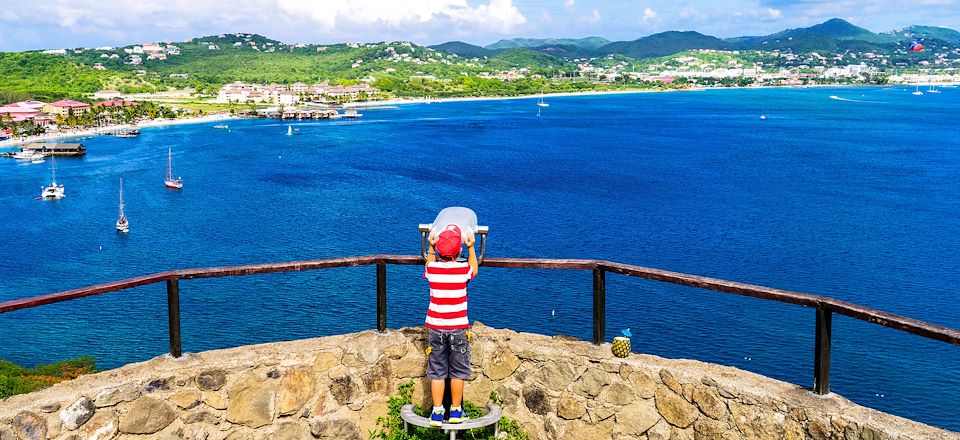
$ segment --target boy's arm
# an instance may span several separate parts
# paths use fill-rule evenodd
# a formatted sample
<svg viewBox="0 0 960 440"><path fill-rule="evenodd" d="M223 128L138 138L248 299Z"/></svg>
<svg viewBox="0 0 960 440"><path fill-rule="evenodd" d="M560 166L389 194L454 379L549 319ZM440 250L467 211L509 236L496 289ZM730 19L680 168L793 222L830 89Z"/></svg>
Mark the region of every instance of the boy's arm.
<svg viewBox="0 0 960 440"><path fill-rule="evenodd" d="M429 239L429 245L428 249L425 263L425 267L436 260L435 248L434 247L436 242L436 238L430 235Z"/></svg>
<svg viewBox="0 0 960 440"><path fill-rule="evenodd" d="M475 277L478 272L478 262L474 246L476 240L471 236L465 241L468 251L468 263L471 268L472 272L471 278Z"/></svg>

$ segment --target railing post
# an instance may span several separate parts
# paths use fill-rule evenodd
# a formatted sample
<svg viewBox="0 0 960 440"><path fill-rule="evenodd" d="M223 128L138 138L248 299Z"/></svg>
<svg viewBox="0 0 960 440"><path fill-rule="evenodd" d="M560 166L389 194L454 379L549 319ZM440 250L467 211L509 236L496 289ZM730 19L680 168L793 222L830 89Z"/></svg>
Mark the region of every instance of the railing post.
<svg viewBox="0 0 960 440"><path fill-rule="evenodd" d="M181 348L180 309L179 306L179 278L171 278L166 280L167 290L168 315L169 331L170 353L175 358L181 357L182 353Z"/></svg>
<svg viewBox="0 0 960 440"><path fill-rule="evenodd" d="M601 269L597 268L593 270L593 344L599 345L605 342L605 272Z"/></svg>
<svg viewBox="0 0 960 440"><path fill-rule="evenodd" d="M821 306L816 309L815 363L814 369L814 392L821 395L830 393L830 352L832 325L832 312Z"/></svg>
<svg viewBox="0 0 960 440"><path fill-rule="evenodd" d="M382 262L376 264L377 268L377 330L382 333L386 331L387 326L386 313L386 264Z"/></svg>

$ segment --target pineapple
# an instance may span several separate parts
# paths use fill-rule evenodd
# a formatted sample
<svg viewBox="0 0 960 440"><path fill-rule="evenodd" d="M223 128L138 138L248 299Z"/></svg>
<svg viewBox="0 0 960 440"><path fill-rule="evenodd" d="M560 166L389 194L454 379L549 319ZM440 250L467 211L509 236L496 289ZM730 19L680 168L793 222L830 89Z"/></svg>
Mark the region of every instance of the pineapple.
<svg viewBox="0 0 960 440"><path fill-rule="evenodd" d="M613 354L617 357L624 358L628 356L631 351L631 347L630 338L632 335L628 327L628 329L622 331L623 336L614 337L611 349Z"/></svg>
<svg viewBox="0 0 960 440"><path fill-rule="evenodd" d="M620 336L613 338L612 349L613 354L617 357L623 358L628 356L630 352L631 348L630 342L630 338Z"/></svg>

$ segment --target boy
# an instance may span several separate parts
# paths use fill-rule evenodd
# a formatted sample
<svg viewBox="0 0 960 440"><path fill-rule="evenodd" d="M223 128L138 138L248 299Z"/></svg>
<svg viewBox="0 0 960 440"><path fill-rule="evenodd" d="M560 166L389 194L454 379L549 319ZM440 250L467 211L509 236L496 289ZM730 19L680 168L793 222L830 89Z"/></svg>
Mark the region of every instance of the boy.
<svg viewBox="0 0 960 440"><path fill-rule="evenodd" d="M477 275L478 263L474 248L474 239L471 235L465 241L468 251L468 262L457 262L461 249L461 230L455 225L450 224L437 237L431 236L426 260L424 276L430 283L430 303L425 322L428 332L428 341L430 349L426 374L431 381L431 388L434 405L430 418L432 426L442 426L444 415L443 399L446 378L450 378L452 398L449 423L459 423L467 419L461 407L465 379L471 376L470 349L467 334L468 327L466 284Z"/></svg>

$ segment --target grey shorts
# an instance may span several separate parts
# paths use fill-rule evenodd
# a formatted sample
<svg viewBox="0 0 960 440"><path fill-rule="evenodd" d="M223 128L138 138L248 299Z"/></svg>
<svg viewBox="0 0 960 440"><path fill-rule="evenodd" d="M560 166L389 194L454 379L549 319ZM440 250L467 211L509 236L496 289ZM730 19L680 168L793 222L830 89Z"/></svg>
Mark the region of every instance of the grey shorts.
<svg viewBox="0 0 960 440"><path fill-rule="evenodd" d="M439 330L428 328L428 341L431 351L428 357L426 376L430 379L436 380L448 378L465 380L470 378L471 374L470 349L469 343L466 333L466 329L450 330Z"/></svg>

